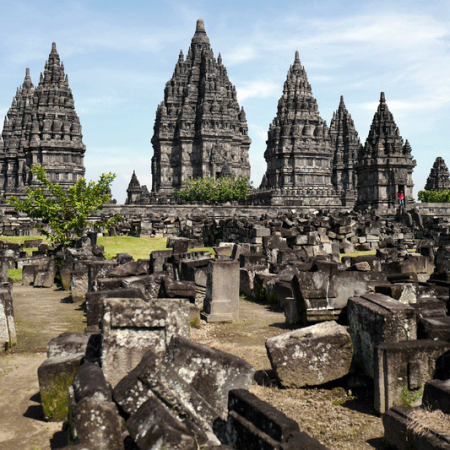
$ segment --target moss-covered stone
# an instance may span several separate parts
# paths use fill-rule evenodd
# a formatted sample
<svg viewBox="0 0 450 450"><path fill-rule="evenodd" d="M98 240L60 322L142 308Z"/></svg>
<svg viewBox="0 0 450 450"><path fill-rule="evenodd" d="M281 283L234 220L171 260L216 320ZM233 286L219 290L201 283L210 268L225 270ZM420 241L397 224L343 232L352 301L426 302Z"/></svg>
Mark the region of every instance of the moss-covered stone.
<svg viewBox="0 0 450 450"><path fill-rule="evenodd" d="M69 387L73 382L75 373L81 362L83 354L76 354L64 357L57 357L48 359L38 368L38 373L41 401L45 418L50 421L63 421L68 419L69 407L68 393Z"/></svg>

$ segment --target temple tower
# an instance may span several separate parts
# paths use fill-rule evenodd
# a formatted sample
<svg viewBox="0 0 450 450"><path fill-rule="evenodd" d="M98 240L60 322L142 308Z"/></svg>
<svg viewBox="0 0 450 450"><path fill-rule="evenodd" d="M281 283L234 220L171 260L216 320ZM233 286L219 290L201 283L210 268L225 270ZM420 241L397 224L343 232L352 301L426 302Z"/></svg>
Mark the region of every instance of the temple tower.
<svg viewBox="0 0 450 450"><path fill-rule="evenodd" d="M360 140L352 119L345 105L343 97L341 95L339 107L337 111L333 113L333 117L330 124L331 145L334 152L332 167L332 181L333 185L340 197L343 206L354 206L357 195L357 178L354 166L357 160L357 156L361 146Z"/></svg>
<svg viewBox="0 0 450 450"><path fill-rule="evenodd" d="M405 194L406 207L413 202L412 187L413 189L412 173L416 163L411 154L411 147L407 139L404 143L393 117L386 104L384 92L381 92L379 105L374 117L365 145L358 154L357 166L358 190L357 209L365 209L370 208L386 212L395 210L398 206L397 194L401 191Z"/></svg>
<svg viewBox="0 0 450 450"><path fill-rule="evenodd" d="M326 206L336 205L340 204L331 180L333 152L331 144L330 132L325 121L320 117L316 100L313 96L306 72L300 61L298 52L296 51L294 63L289 70L284 84L283 93L278 103L277 114L269 128L267 146L264 156L267 163L267 169L259 190L272 191L269 195L271 204Z"/></svg>
<svg viewBox="0 0 450 450"><path fill-rule="evenodd" d="M437 157L435 161L431 170L424 189L427 190L450 190L450 180L449 171L442 157Z"/></svg>
<svg viewBox="0 0 450 450"><path fill-rule="evenodd" d="M142 189L135 173L135 171L134 170L129 184L127 190L127 198L125 202L126 205L134 204L136 203L136 199L141 195L142 191Z"/></svg>
<svg viewBox="0 0 450 450"><path fill-rule="evenodd" d="M172 78L165 84L164 99L157 109L152 142L154 153L152 160L152 194L158 196L171 195L174 188L181 188L185 180L194 177L211 177L216 178L227 174L233 177L242 176L250 176L250 168L248 152L251 141L248 135L248 128L244 110L239 107L235 88L230 82L220 54L215 60L204 25L203 20L199 19L186 59L181 51Z"/></svg>
<svg viewBox="0 0 450 450"><path fill-rule="evenodd" d="M27 68L23 84L18 88L10 108L5 118L2 132L3 146L0 158L1 171L0 172L0 192L3 197L6 193L9 195L17 195L22 191L27 178L27 172L25 164L25 156L28 150L31 133L31 125L33 110L33 103L34 87L30 75L29 69Z"/></svg>
<svg viewBox="0 0 450 450"><path fill-rule="evenodd" d="M3 144L0 148L0 195L4 199L12 195L23 196L25 186L35 186L39 183L32 177L30 170L33 164L41 165L47 172L48 177L54 182L59 182L64 189L72 185L85 173L83 160L86 146L82 143L81 125L74 108L73 96L69 86L68 77L64 72L64 66L61 62L54 42L38 87L34 88L27 68L24 82L18 90L5 119L2 134Z"/></svg>

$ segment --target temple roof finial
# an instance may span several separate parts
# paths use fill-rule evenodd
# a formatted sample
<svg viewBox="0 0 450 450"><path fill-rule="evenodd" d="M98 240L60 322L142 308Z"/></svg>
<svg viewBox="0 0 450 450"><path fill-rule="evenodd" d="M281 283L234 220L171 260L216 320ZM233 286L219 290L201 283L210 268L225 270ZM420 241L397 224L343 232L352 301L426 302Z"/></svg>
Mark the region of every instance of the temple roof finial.
<svg viewBox="0 0 450 450"><path fill-rule="evenodd" d="M385 103L386 99L385 101L385 96L384 92L381 92L380 99L380 103Z"/></svg>
<svg viewBox="0 0 450 450"><path fill-rule="evenodd" d="M192 44L210 44L210 42L205 30L205 27L203 19L202 20L201 18L197 20L196 30L193 38L192 39Z"/></svg>
<svg viewBox="0 0 450 450"><path fill-rule="evenodd" d="M57 53L56 44L54 41L52 44L52 48L51 53Z"/></svg>
<svg viewBox="0 0 450 450"><path fill-rule="evenodd" d="M300 63L299 53L297 50L295 53L295 63L298 63L296 62Z"/></svg>

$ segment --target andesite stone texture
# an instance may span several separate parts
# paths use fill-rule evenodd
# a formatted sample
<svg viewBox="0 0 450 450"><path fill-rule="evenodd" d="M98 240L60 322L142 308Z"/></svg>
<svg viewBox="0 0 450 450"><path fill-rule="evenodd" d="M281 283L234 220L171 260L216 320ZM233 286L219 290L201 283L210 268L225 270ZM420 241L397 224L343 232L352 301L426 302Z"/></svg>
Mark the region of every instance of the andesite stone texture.
<svg viewBox="0 0 450 450"><path fill-rule="evenodd" d="M442 157L437 157L432 167L425 186L424 190L446 190L450 189L450 176L449 171Z"/></svg>
<svg viewBox="0 0 450 450"><path fill-rule="evenodd" d="M361 146L360 140L353 121L345 105L343 97L341 95L339 107L337 111L333 113L333 117L330 124L330 128L331 144L334 151L333 161L332 182L338 194L340 195L343 206L353 206L356 200L358 183L356 172L354 169Z"/></svg>
<svg viewBox="0 0 450 450"><path fill-rule="evenodd" d="M264 156L267 163L267 169L259 189L251 199L260 199L262 203L296 205L329 206L341 204L331 181L332 171L333 150L331 144L330 132L325 121L320 117L317 102L312 93L305 69L301 64L298 52L296 52L294 63L290 68L283 89L283 94L278 103L277 114L269 128L267 146Z"/></svg>
<svg viewBox="0 0 450 450"><path fill-rule="evenodd" d="M364 146L359 151L356 167L358 179L358 195L356 208L361 209L369 208L388 211L398 207L398 200L397 196L400 191L404 193L406 206L414 202L412 189L413 189L412 173L416 163L411 154L411 147L407 139L404 143L392 114L387 105L384 92L382 91L377 111L374 116L370 130Z"/></svg>
<svg viewBox="0 0 450 450"><path fill-rule="evenodd" d="M333 321L321 323L289 332L267 339L266 344L267 353L272 367L281 386L285 388L298 388L323 384L341 378L349 373L353 356L353 347L351 337L344 327Z"/></svg>
<svg viewBox="0 0 450 450"><path fill-rule="evenodd" d="M181 188L189 178L231 176L250 176L250 167L248 153L251 140L248 136L248 127L244 110L238 106L236 90L229 79L220 54L216 60L212 51L203 20L199 18L186 59L181 51L172 77L166 84L163 101L157 109L152 142L154 153L152 160L152 193L154 197L172 195L174 188ZM146 203L147 199L138 197L133 201Z"/></svg>
<svg viewBox="0 0 450 450"><path fill-rule="evenodd" d="M45 68L36 89L31 80L28 68L23 83L18 89L11 106L5 118L0 145L0 198L5 199L12 195L25 196L25 187L34 187L39 184L29 171L34 163L40 165L47 171L47 175L52 182L57 182L64 188L68 188L85 174L83 159L86 148L82 141L81 124L75 109L73 96L68 80L54 42Z"/></svg>

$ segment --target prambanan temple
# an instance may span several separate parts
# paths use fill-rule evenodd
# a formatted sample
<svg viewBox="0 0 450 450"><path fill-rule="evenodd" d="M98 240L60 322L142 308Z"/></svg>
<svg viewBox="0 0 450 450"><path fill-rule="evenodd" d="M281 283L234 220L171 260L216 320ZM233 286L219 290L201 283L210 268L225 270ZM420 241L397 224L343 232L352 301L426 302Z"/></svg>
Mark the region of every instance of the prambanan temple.
<svg viewBox="0 0 450 450"><path fill-rule="evenodd" d="M41 73L38 86L34 88L28 68L23 83L18 89L5 119L0 140L0 200L4 201L11 196L23 196L25 187L35 186L37 182L29 171L34 163L45 168L50 179L64 187L74 184L85 172L83 159L86 148L82 141L80 121L75 110L73 95L68 80L54 42L43 73Z"/></svg>
<svg viewBox="0 0 450 450"><path fill-rule="evenodd" d="M275 117L269 126L264 157L268 166L259 187L251 192L246 203L251 205L369 209L387 211L398 208L397 194L403 192L409 207L412 202L412 173L416 164L408 140L404 142L382 92L366 142L362 145L353 121L342 96L329 125L321 116L305 68L300 61L299 53L295 52L294 62L289 69ZM126 205L175 204L174 189L182 188L187 179L201 177L250 176L249 149L251 143L244 109L238 104L236 89L229 79L220 54L215 58L203 22L200 18L186 56L180 52L172 77L165 85L163 101L158 105L151 142L153 147L151 192L140 184L134 172L127 190ZM84 174L83 160L85 149L82 138L80 121L75 110L73 95L54 43L37 88L32 83L28 69L23 83L17 91L6 117L0 141L0 200L4 201L12 195L23 196L25 187L35 185L30 170L33 164L43 165L51 178L67 188ZM448 189L450 185L449 173L442 158L437 158L425 189Z"/></svg>
<svg viewBox="0 0 450 450"><path fill-rule="evenodd" d="M412 202L412 171L415 165L408 140L404 143L382 93L366 143L362 146L350 114L342 97L329 127L321 116L305 70L296 51L294 62L289 69L275 118L269 127L265 157L267 169L260 186L249 195L247 203L255 205L324 207L328 208L345 207L360 209L387 210L398 207L397 194L402 190L408 202ZM238 106L235 88L229 80L220 55L215 60L203 22L200 18L186 58L181 52L172 77L166 84L163 101L157 109L152 142L154 150L152 161L152 192L140 185L134 173L128 188L127 204L167 203L173 201L173 189L182 187L185 181L193 177L250 176L248 153L250 141L244 109Z"/></svg>

